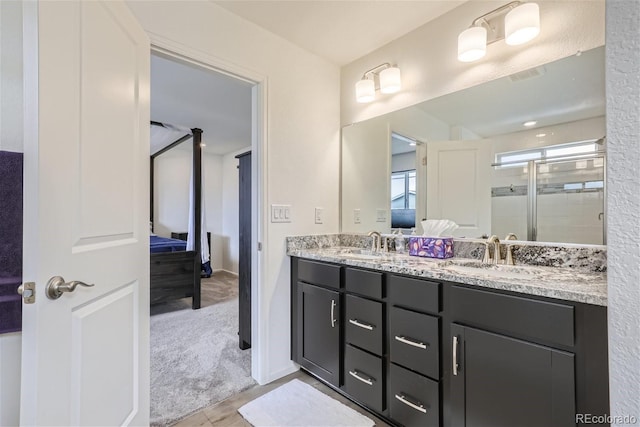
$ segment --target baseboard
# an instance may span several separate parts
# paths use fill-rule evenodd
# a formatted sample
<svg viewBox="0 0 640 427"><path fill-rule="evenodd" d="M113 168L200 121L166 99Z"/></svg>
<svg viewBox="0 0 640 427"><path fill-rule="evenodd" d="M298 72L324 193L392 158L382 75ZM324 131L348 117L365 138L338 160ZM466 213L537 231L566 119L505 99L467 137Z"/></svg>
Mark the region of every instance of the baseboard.
<svg viewBox="0 0 640 427"><path fill-rule="evenodd" d="M238 275L238 273L234 272L224 269L215 269L214 268L213 273L217 273L224 272L233 275L237 277Z"/></svg>

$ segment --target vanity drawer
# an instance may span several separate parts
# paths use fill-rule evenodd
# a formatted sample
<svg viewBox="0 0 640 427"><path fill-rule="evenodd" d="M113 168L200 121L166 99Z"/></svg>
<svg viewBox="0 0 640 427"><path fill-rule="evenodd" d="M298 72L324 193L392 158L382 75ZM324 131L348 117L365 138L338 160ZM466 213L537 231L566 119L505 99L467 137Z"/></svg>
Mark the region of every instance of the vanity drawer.
<svg viewBox="0 0 640 427"><path fill-rule="evenodd" d="M345 347L344 374L344 383L343 390L359 402L378 412L383 412L384 408L383 403L383 385L382 370L383 364L381 358L370 354L347 344Z"/></svg>
<svg viewBox="0 0 640 427"><path fill-rule="evenodd" d="M537 300L524 297L515 296L457 286L452 286L451 302L452 322L462 323L491 331L503 333L519 338L550 344L558 344L568 346L574 346L574 306Z"/></svg>
<svg viewBox="0 0 640 427"><path fill-rule="evenodd" d="M347 291L378 299L382 299L382 274L375 272L351 268L345 268L345 287Z"/></svg>
<svg viewBox="0 0 640 427"><path fill-rule="evenodd" d="M398 308L392 306L389 317L389 333L390 361L435 379L440 377L439 360L439 318Z"/></svg>
<svg viewBox="0 0 640 427"><path fill-rule="evenodd" d="M440 283L426 280L415 279L401 276L389 275L388 280L387 293L390 302L395 305L399 305L425 312L437 314L440 310Z"/></svg>
<svg viewBox="0 0 640 427"><path fill-rule="evenodd" d="M340 267L338 266L300 259L298 262L298 279L304 282L317 285L338 289L340 288Z"/></svg>
<svg viewBox="0 0 640 427"><path fill-rule="evenodd" d="M388 397L390 418L407 427L436 427L440 425L439 383L395 365L391 363L389 372L388 389Z"/></svg>
<svg viewBox="0 0 640 427"><path fill-rule="evenodd" d="M383 317L382 303L365 299L351 295L346 295L345 341L349 343L369 351L378 355L382 355L383 323L382 319Z"/></svg>

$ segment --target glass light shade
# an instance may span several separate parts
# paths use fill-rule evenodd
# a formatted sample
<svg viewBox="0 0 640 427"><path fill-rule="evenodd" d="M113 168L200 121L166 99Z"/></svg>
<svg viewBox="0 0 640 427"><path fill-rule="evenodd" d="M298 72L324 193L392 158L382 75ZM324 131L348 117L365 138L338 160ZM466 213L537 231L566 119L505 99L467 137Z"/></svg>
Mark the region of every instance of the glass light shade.
<svg viewBox="0 0 640 427"><path fill-rule="evenodd" d="M471 62L479 59L485 56L486 52L487 38L487 32L486 27L478 26L476 27L471 27L459 34L458 39L458 60L462 62Z"/></svg>
<svg viewBox="0 0 640 427"><path fill-rule="evenodd" d="M517 45L525 43L536 37L540 31L540 25L539 6L535 3L524 3L513 9L505 16L505 42L509 45Z"/></svg>
<svg viewBox="0 0 640 427"><path fill-rule="evenodd" d="M387 94L394 93L400 91L401 87L401 80L400 69L396 67L391 67L385 69L381 71L379 75L380 83L380 92Z"/></svg>
<svg viewBox="0 0 640 427"><path fill-rule="evenodd" d="M355 86L356 92L356 96L357 102L361 103L365 103L373 101L375 97L375 85L373 80L364 79L357 82Z"/></svg>

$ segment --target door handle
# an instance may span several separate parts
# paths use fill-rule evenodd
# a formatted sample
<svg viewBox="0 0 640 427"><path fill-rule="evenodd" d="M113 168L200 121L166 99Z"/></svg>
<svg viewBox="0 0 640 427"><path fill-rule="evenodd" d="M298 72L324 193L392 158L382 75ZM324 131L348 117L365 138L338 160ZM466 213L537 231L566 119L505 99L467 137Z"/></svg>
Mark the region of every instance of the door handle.
<svg viewBox="0 0 640 427"><path fill-rule="evenodd" d="M453 346L452 350L453 354L452 361L453 359L453 365L452 367L453 375L456 376L458 375L458 369L459 367L457 359L458 345L458 338L457 336L453 336Z"/></svg>
<svg viewBox="0 0 640 427"><path fill-rule="evenodd" d="M336 320L334 314L336 304L335 300L332 299L331 302L331 314L330 312L331 320L331 327L334 328L335 326Z"/></svg>
<svg viewBox="0 0 640 427"><path fill-rule="evenodd" d="M95 284L89 284L79 281L64 282L66 281L60 276L53 276L47 283L45 290L46 296L50 299L54 300L59 298L63 293L68 292L74 292L77 286L88 287L93 287Z"/></svg>

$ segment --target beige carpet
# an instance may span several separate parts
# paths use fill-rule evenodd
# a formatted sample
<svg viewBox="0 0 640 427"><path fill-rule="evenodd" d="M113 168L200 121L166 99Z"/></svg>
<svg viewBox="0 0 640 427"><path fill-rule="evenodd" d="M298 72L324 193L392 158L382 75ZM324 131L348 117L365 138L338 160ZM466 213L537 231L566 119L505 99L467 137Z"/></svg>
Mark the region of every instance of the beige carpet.
<svg viewBox="0 0 640 427"><path fill-rule="evenodd" d="M241 351L238 347L238 304L237 297L229 300L196 310L186 309L152 315L151 320L151 425L162 426L168 425L202 408L225 399L256 384L250 374L251 357L250 350Z"/></svg>

